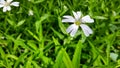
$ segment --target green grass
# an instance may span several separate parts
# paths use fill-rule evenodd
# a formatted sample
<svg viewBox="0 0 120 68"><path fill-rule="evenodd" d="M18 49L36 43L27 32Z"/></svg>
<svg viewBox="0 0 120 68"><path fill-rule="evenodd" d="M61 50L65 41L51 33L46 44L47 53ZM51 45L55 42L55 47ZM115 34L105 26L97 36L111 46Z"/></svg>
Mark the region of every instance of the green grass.
<svg viewBox="0 0 120 68"><path fill-rule="evenodd" d="M118 56L117 60L113 61L110 57L110 53L113 52L117 54L120 55L120 4L119 6L120 2L119 0L31 0L30 2L27 0L13 0L20 2L20 6L18 7L12 7L12 9L10 12L6 12L4 13L0 7L0 68L119 68L120 66L120 56ZM62 20L64 15L72 15L72 11L80 11L85 15L89 14L94 20L95 22L92 24L88 24L94 32L93 34L86 38L81 29L78 30L77 34L73 38L68 34L66 32L67 27L71 24L65 24L60 21ZM33 16L29 16L28 13L29 9L33 10L34 14Z"/></svg>

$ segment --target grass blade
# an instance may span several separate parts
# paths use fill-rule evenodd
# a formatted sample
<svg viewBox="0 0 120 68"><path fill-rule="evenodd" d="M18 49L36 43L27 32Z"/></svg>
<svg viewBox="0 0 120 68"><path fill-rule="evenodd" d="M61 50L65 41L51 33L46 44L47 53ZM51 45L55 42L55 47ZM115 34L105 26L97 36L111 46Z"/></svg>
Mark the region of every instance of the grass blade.
<svg viewBox="0 0 120 68"><path fill-rule="evenodd" d="M81 56L82 46L83 46L80 40L79 39L78 45L77 43L76 47L73 57L72 61L74 68L80 68L80 62Z"/></svg>
<svg viewBox="0 0 120 68"><path fill-rule="evenodd" d="M64 56L63 57L63 61L66 67L67 68L74 68L72 62L73 61L71 61L69 56L65 50L66 49L62 49L63 51Z"/></svg>

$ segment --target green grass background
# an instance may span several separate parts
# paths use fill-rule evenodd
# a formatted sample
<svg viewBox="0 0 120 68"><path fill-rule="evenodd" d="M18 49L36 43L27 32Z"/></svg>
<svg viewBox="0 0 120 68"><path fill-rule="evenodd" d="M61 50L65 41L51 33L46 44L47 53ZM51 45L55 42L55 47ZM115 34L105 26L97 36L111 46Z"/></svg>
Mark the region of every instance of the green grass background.
<svg viewBox="0 0 120 68"><path fill-rule="evenodd" d="M111 51L117 54L120 55L120 0L30 0L32 1L24 0L13 0L20 2L20 6L18 7L12 7L12 11L4 13L1 7L0 12L0 68L119 68L120 66L120 56L118 56L117 60L115 61L111 60L110 55ZM64 15L72 15L72 11L80 11L85 15L89 14L94 20L94 24L88 24L94 32L93 34L88 37L85 37L81 29L82 28L80 28L74 38L70 37L70 35L66 33L66 28L71 24L62 23L61 20L62 20ZM33 10L34 14L33 16L29 16L28 13L29 9Z"/></svg>

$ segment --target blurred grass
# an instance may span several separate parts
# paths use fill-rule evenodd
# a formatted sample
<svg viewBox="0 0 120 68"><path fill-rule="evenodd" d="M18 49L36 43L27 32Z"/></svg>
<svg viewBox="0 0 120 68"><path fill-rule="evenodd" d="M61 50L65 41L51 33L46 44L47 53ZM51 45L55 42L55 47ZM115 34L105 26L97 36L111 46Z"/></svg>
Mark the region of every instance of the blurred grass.
<svg viewBox="0 0 120 68"><path fill-rule="evenodd" d="M9 12L3 13L1 8L0 11L0 16L1 14L0 21L0 52L0 68L119 68L120 66L120 56L116 59L118 60L114 61L110 58L110 53L113 52L117 54L120 55L120 4L119 6L120 2L119 0L69 0L62 1L64 0L30 0L32 1L24 0L14 0L20 2L20 6L18 8L14 7L11 8L13 9ZM80 28L74 38L71 38L69 34L66 33L66 28L70 25L68 24L63 24L61 21L63 15L72 15L72 11L81 11L85 15L89 14L95 20L94 24L89 25L93 30L94 32L95 33L86 38ZM28 16L29 9L33 10L34 14L33 16Z"/></svg>

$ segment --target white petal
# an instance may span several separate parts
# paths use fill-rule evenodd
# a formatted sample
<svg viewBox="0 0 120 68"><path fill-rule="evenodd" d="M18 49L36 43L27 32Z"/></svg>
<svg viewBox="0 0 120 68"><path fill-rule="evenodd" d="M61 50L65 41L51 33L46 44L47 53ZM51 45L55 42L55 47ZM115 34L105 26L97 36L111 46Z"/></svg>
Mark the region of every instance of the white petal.
<svg viewBox="0 0 120 68"><path fill-rule="evenodd" d="M71 16L62 16L66 19L62 19L62 22L75 22L75 19Z"/></svg>
<svg viewBox="0 0 120 68"><path fill-rule="evenodd" d="M78 29L78 26L74 24L73 24L69 26L66 31L68 32L66 33L71 33L69 34L73 37L76 33Z"/></svg>
<svg viewBox="0 0 120 68"><path fill-rule="evenodd" d="M76 20L79 20L81 16L81 12L74 12L73 10L73 14Z"/></svg>
<svg viewBox="0 0 120 68"><path fill-rule="evenodd" d="M87 37L91 34L93 33L92 29L86 25L85 24L81 24L80 26L82 29L86 37Z"/></svg>
<svg viewBox="0 0 120 68"><path fill-rule="evenodd" d="M75 20L71 19L62 19L62 22L75 22Z"/></svg>
<svg viewBox="0 0 120 68"><path fill-rule="evenodd" d="M74 28L70 33L71 36L74 37L79 27L80 26L75 25Z"/></svg>
<svg viewBox="0 0 120 68"><path fill-rule="evenodd" d="M10 5L18 7L19 6L19 2L12 2Z"/></svg>
<svg viewBox="0 0 120 68"><path fill-rule="evenodd" d="M7 0L8 3L12 2L14 0Z"/></svg>
<svg viewBox="0 0 120 68"><path fill-rule="evenodd" d="M80 18L82 15L82 13L81 12L77 12L78 17Z"/></svg>
<svg viewBox="0 0 120 68"><path fill-rule="evenodd" d="M3 4L0 4L0 8L4 6Z"/></svg>
<svg viewBox="0 0 120 68"><path fill-rule="evenodd" d="M70 25L67 29L66 32L69 33L74 29L75 25L74 24Z"/></svg>
<svg viewBox="0 0 120 68"><path fill-rule="evenodd" d="M72 16L66 15L62 17L69 19L74 19Z"/></svg>
<svg viewBox="0 0 120 68"><path fill-rule="evenodd" d="M7 11L7 7L3 7L3 12L6 12Z"/></svg>
<svg viewBox="0 0 120 68"><path fill-rule="evenodd" d="M87 23L85 22L89 23L93 23L94 21L95 20L91 19L89 15L85 15L87 16L82 17L82 23Z"/></svg>
<svg viewBox="0 0 120 68"><path fill-rule="evenodd" d="M4 0L0 0L0 4L1 2L2 4L6 2Z"/></svg>
<svg viewBox="0 0 120 68"><path fill-rule="evenodd" d="M11 7L9 6L7 6L7 10L10 11L11 9Z"/></svg>

